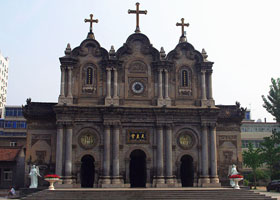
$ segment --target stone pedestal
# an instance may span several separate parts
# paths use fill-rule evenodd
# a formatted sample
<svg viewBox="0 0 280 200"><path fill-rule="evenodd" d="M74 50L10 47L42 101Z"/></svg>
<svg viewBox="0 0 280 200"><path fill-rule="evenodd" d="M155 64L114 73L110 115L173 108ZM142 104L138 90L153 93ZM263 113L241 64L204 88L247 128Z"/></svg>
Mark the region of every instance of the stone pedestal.
<svg viewBox="0 0 280 200"><path fill-rule="evenodd" d="M104 106L109 106L114 104L114 102L112 98L110 97L106 97L105 100L104 104L106 105Z"/></svg>
<svg viewBox="0 0 280 200"><path fill-rule="evenodd" d="M64 176L63 179L63 185L72 185L73 182L72 177L73 176ZM73 186L68 186L71 187Z"/></svg>
<svg viewBox="0 0 280 200"><path fill-rule="evenodd" d="M165 105L167 106L171 106L171 99L170 98L166 98L165 101Z"/></svg>
<svg viewBox="0 0 280 200"><path fill-rule="evenodd" d="M58 104L61 105L65 105L63 104L69 105L73 104L73 99L74 98L70 97L59 96Z"/></svg>
<svg viewBox="0 0 280 200"><path fill-rule="evenodd" d="M165 104L164 99L162 98L158 98L157 101L157 106L164 106Z"/></svg>
<svg viewBox="0 0 280 200"><path fill-rule="evenodd" d="M211 183L222 185L219 183L219 178L217 177L210 177L210 183Z"/></svg>
<svg viewBox="0 0 280 200"><path fill-rule="evenodd" d="M169 187L167 188L172 187L180 187L180 185L179 185L175 176L167 176L166 178L165 176L166 187Z"/></svg>
<svg viewBox="0 0 280 200"><path fill-rule="evenodd" d="M215 105L215 101L212 99L208 99L210 100L201 100L201 106L204 107L214 107Z"/></svg>
<svg viewBox="0 0 280 200"><path fill-rule="evenodd" d="M113 97L112 102L113 100L113 105L115 106L119 106L119 97Z"/></svg>
<svg viewBox="0 0 280 200"><path fill-rule="evenodd" d="M117 185L119 184L123 184L124 183L123 178L122 176L112 176L112 184Z"/></svg>
<svg viewBox="0 0 280 200"><path fill-rule="evenodd" d="M100 187L105 188L103 187L107 188L105 187L111 187L111 181L110 176L101 176L99 182Z"/></svg>

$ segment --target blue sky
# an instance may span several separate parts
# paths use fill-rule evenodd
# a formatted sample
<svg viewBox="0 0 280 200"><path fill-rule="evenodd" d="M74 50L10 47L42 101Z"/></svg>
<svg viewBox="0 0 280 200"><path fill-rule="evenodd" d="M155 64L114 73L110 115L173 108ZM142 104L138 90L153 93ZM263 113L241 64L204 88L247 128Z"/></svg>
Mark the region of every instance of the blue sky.
<svg viewBox="0 0 280 200"><path fill-rule="evenodd" d="M271 77L279 77L280 69L277 59L279 57L280 35L279 21L280 17L280 1L276 0L263 1L259 0L226 0L172 0L141 0L139 8L148 10L148 14L140 17L140 24L141 32L148 36L155 48L159 49L162 45L168 53L178 44L181 28L174 26L183 16L190 25L187 29L187 39L199 52L203 47L207 51L209 60L214 61L213 86L213 93L217 104L233 104L238 100L242 106L252 109L252 119L267 118L270 122L274 118L263 109L261 95L268 93ZM135 9L136 1L128 0L115 1L111 0L85 0L81 1L67 0L30 0L26 1L16 0L0 0L1 9L0 16L1 21L0 32L0 49L3 55L10 57L7 104L12 105L22 105L29 96L33 101L56 102L58 98L60 85L60 70L59 57L63 56L67 43L71 44L72 49L80 44L86 37L89 26L83 22L92 12L99 21L93 28L96 38L103 47L109 50L112 44L117 50L135 30L135 15L126 14L128 9Z"/></svg>

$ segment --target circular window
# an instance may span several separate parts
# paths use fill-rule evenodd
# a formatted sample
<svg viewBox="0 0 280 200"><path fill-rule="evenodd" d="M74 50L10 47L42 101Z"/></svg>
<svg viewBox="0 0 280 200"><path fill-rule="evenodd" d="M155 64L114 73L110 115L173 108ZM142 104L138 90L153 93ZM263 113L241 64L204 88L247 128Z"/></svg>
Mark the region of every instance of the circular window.
<svg viewBox="0 0 280 200"><path fill-rule="evenodd" d="M188 133L181 133L178 138L178 142L179 146L183 148L184 149L188 149L192 148L192 147L194 143L194 139L192 135Z"/></svg>
<svg viewBox="0 0 280 200"><path fill-rule="evenodd" d="M138 81L137 81L133 83L132 86L132 91L137 94L139 94L143 92L144 91L144 87L143 83L142 83Z"/></svg>
<svg viewBox="0 0 280 200"><path fill-rule="evenodd" d="M88 131L83 133L79 136L79 141L78 139L80 146L81 146L86 149L90 149L94 147L97 143L97 138L95 134L91 132Z"/></svg>

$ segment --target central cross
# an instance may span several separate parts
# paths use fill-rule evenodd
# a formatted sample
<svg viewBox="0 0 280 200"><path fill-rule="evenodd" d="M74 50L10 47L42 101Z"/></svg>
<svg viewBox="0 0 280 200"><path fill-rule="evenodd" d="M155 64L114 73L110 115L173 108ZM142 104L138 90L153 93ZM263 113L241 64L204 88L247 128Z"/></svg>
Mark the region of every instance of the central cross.
<svg viewBox="0 0 280 200"><path fill-rule="evenodd" d="M95 23L93 22L98 23L98 19L93 19L93 14L90 14L90 19L85 19L85 21L84 19L85 23L90 22L90 32L92 32L92 24Z"/></svg>
<svg viewBox="0 0 280 200"><path fill-rule="evenodd" d="M176 23L176 26L181 26L182 28L182 33L181 37L185 37L184 32L184 27L187 26L188 28L189 24L190 23L186 23L186 25L184 22L184 18L182 18L181 21L181 23Z"/></svg>
<svg viewBox="0 0 280 200"><path fill-rule="evenodd" d="M142 10L144 11L139 10L139 5L140 5L137 1L136 6L136 10L128 10L128 14L136 14L136 28L135 32L138 33L140 32L139 23L139 14L147 14L147 10Z"/></svg>

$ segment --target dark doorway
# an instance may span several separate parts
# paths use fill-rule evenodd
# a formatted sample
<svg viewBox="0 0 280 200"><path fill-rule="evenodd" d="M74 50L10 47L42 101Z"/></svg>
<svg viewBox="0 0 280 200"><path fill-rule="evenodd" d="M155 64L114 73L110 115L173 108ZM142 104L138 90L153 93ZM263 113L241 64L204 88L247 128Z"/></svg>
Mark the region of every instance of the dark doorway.
<svg viewBox="0 0 280 200"><path fill-rule="evenodd" d="M181 177L182 187L193 187L194 178L194 174L193 159L192 157L188 155L184 155L181 159L181 164L180 171Z"/></svg>
<svg viewBox="0 0 280 200"><path fill-rule="evenodd" d="M94 163L95 160L94 159L91 155L86 155L82 157L81 162L82 162L81 167L81 187L89 187L87 188L93 187L94 181L95 168Z"/></svg>
<svg viewBox="0 0 280 200"><path fill-rule="evenodd" d="M130 177L130 181L131 187L146 187L146 154L141 150L134 150L130 155Z"/></svg>

